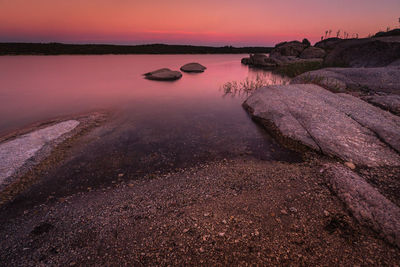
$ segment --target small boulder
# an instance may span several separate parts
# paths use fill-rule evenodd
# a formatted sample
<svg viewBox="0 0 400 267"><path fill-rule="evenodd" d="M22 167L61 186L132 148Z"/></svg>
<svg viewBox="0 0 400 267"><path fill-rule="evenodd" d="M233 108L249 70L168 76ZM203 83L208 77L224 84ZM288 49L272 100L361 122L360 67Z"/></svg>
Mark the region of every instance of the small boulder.
<svg viewBox="0 0 400 267"><path fill-rule="evenodd" d="M304 38L302 42L302 43L308 47L312 46L311 45L310 41L306 38Z"/></svg>
<svg viewBox="0 0 400 267"><path fill-rule="evenodd" d="M182 71L192 73L200 73L205 71L206 67L198 63L189 63L187 64L186 64L179 69Z"/></svg>
<svg viewBox="0 0 400 267"><path fill-rule="evenodd" d="M146 73L144 75L146 79L160 81L171 81L180 79L182 77L182 73L178 71L173 71L167 68L163 68L158 70Z"/></svg>
<svg viewBox="0 0 400 267"><path fill-rule="evenodd" d="M319 58L324 58L326 54L325 50L321 49L322 48L312 47L308 47L300 54L300 58L304 59Z"/></svg>

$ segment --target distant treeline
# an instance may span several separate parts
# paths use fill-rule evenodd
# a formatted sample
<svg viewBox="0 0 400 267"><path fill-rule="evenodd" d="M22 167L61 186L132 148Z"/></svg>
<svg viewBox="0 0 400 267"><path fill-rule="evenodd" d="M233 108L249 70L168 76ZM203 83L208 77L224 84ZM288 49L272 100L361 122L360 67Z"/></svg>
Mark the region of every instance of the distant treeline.
<svg viewBox="0 0 400 267"><path fill-rule="evenodd" d="M126 45L109 45L87 44L80 45L76 44L48 43L0 43L0 55L62 55L66 54L73 55L91 55L114 54L229 54L252 53L269 53L272 48L268 47L244 47L238 48L230 46L218 47L179 45L175 45L155 44L130 46Z"/></svg>

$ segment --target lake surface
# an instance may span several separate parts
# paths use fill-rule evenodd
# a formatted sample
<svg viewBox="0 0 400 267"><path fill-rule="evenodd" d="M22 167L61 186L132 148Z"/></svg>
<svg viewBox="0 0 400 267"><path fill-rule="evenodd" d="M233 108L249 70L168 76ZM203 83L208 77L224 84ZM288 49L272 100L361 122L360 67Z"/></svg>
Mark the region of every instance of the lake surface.
<svg viewBox="0 0 400 267"><path fill-rule="evenodd" d="M282 148L248 117L241 105L246 96L225 95L221 87L225 83L231 81L241 81L247 78L254 79L258 74L278 84L282 78L267 72L253 70L241 64L240 60L244 55L105 55L100 56L10 56L0 57L0 134L37 121L41 121L59 116L105 109L114 110L114 116L107 125L96 130L92 134L97 138L92 138L88 145L80 150L75 159L65 165L65 180L72 176L88 180L93 179L103 179L106 174L113 177L121 172L141 175L157 170L185 167L196 163L246 155L268 160L294 160L298 158L293 153ZM198 62L208 67L204 73L190 74L183 73L182 79L174 82L149 81L143 78L142 73L165 67L177 70L185 63Z"/></svg>

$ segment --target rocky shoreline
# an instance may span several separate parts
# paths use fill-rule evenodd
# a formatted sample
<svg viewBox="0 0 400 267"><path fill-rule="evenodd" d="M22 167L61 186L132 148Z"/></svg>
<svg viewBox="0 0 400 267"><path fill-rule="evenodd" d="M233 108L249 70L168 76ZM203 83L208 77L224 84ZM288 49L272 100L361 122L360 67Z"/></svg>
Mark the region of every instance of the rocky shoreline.
<svg viewBox="0 0 400 267"><path fill-rule="evenodd" d="M397 48L392 38L387 46L382 39L348 41L328 39L313 47L305 41L278 44L271 56L252 55L242 63L264 68L277 68L295 63L324 65L331 52L352 68L327 68L305 73L293 79L289 85L263 87L251 95L243 104L253 119L272 135L280 144L301 153L303 161L293 163L261 160L247 155L206 163L198 163L191 167L163 172L151 172L139 177L117 169L117 174L101 168L101 163L93 164L111 182L104 185L100 183L88 186L89 176L80 181L76 192L72 181L75 172L88 166L72 164L77 152L84 143L101 138L101 134L92 134L97 129L105 129L106 114L69 118L81 123L53 147L51 151L7 185L0 194L0 266L99 265L272 265L395 265L400 259L400 123L398 100L400 93L398 55L392 55ZM72 162L62 178L66 178L63 195L58 195L57 175L64 170L57 170L67 159ZM374 45L388 48L379 54L383 60L377 63L376 58L366 56ZM360 53L356 58L346 52L349 47L342 42L348 42L359 47ZM20 132L0 140L0 144L18 138ZM43 125L29 129L24 134L41 129L51 125ZM113 162L113 155L104 155L104 159ZM385 56L390 54L393 61L389 62ZM66 120L53 121L52 126ZM92 146L90 152L97 152Z"/></svg>
<svg viewBox="0 0 400 267"><path fill-rule="evenodd" d="M304 73L294 78L290 85L265 87L258 90L245 101L243 105L253 118L262 125L284 145L300 150L311 149L341 162L348 167L329 167L325 178L332 189L347 206L356 219L361 223L371 227L389 242L400 247L400 207L378 192L377 185L371 184L357 172L364 168L371 169L383 167L392 170L399 180L400 152L400 119L399 115L400 71L398 64L400 57L400 38L378 38L345 40L337 39L330 39L317 43L313 49L324 49L324 65L344 65L348 68L325 68ZM298 62L306 48L301 42L290 42L276 46L269 58L251 54L249 61L253 66L267 67L279 57L295 57ZM394 184L395 191L400 192L399 184ZM254 59L262 59L256 65ZM277 63L272 66L277 68L281 63Z"/></svg>

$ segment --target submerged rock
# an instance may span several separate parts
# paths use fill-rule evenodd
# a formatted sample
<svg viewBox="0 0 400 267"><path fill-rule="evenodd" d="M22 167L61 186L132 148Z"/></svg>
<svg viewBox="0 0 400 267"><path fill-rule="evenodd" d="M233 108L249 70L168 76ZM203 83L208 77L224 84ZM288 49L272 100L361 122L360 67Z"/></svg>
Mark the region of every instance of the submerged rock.
<svg viewBox="0 0 400 267"><path fill-rule="evenodd" d="M171 70L167 68L163 68L158 70L150 72L144 74L145 78L150 80L165 81L171 81L179 79L182 77L182 73L178 71L171 71Z"/></svg>
<svg viewBox="0 0 400 267"><path fill-rule="evenodd" d="M187 72L200 73L205 71L206 67L198 63L189 63L187 64L186 64L179 69L182 71Z"/></svg>
<svg viewBox="0 0 400 267"><path fill-rule="evenodd" d="M316 85L299 85L272 86L261 88L248 98L243 105L257 121L278 138L278 140L290 146L296 146L300 148L308 147L327 155L340 158L345 161L349 161L362 166L383 166L387 165L400 166L400 118L367 103L359 99L346 94L335 94Z"/></svg>

